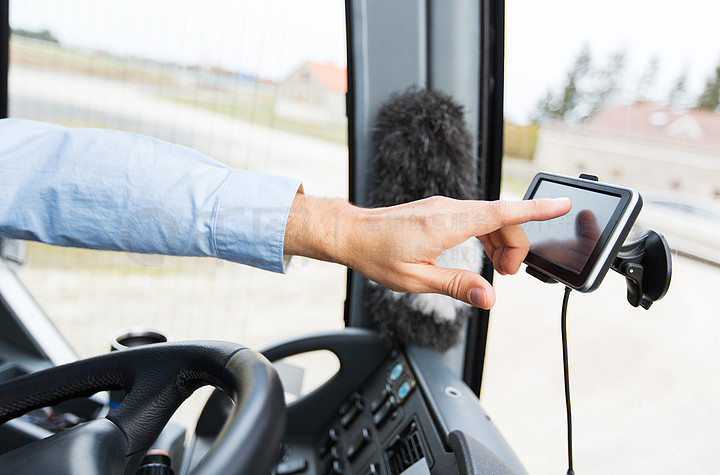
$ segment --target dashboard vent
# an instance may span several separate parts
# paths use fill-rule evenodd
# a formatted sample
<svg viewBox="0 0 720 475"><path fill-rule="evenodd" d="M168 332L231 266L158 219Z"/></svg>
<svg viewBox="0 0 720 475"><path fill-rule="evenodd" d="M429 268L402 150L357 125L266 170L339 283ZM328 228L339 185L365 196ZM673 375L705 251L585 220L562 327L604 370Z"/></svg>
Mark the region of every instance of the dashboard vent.
<svg viewBox="0 0 720 475"><path fill-rule="evenodd" d="M398 475L418 461L425 457L429 467L432 466L432 461L427 450L425 441L416 421L414 419L405 429L396 436L394 441L386 451L389 469L392 475Z"/></svg>

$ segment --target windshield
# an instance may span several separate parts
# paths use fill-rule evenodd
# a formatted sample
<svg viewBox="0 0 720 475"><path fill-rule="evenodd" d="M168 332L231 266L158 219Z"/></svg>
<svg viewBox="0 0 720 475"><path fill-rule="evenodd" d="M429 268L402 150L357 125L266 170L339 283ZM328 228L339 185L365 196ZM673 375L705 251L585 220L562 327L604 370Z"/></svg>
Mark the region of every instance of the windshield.
<svg viewBox="0 0 720 475"><path fill-rule="evenodd" d="M689 206L714 210L720 197L719 138L720 47L715 34L720 3L690 0L681 6L647 0L594 2L506 0L505 125L502 197L520 200L537 170L572 175L591 173L605 181L638 189L643 195L661 192L663 202L646 201L630 239L651 227L663 233L673 250L673 279L668 295L646 311L627 304L625 279L612 271L595 293L571 295L569 313L571 391L574 404L575 464L580 473L713 473L720 387L712 377L720 371L719 322L714 301L720 260L717 225L681 211ZM346 110L345 8L342 1L159 0L155 1L19 0L11 4L10 115L68 125L128 130L195 148L235 167L298 177L309 195L347 197L348 161ZM114 334L136 326L158 328L176 340L215 339L235 341L256 348L317 331L343 328L346 270L340 266L295 258L286 277L219 260L114 253L52 247L30 243L27 262L17 273L81 357L108 352ZM530 473L559 473L567 467L560 339L561 286L547 286L522 272L516 276L496 276L497 303L491 314L481 402Z"/></svg>
<svg viewBox="0 0 720 475"><path fill-rule="evenodd" d="M596 175L603 181L636 188L646 199L630 240L647 228L662 232L673 250L673 276L668 294L647 311L628 305L624 278L611 270L595 293L570 295L568 315L568 336L575 467L578 473L707 473L716 470L713 454L719 415L720 386L714 381L720 359L715 288L720 279L720 223L704 217L714 214L720 200L720 116L718 107L720 80L720 48L715 21L720 13L720 4L696 0L675 4L651 1L557 2L506 1L505 138L502 196L510 199L521 198L535 173L541 170L577 177L581 172ZM492 312L481 401L530 473L561 473L567 469L565 414L562 374L560 316L563 287L547 285L522 272L514 277L496 277L497 303Z"/></svg>
<svg viewBox="0 0 720 475"><path fill-rule="evenodd" d="M347 129L345 113L346 70L344 5L340 1L316 0L303 2L271 1L141 1L27 0L12 2L10 10L11 29L9 116L52 122L68 126L99 127L132 131L196 149L234 167L300 178L308 195L347 197ZM29 243L27 263L18 271L21 279L81 357L108 352L112 336L126 328L150 326L170 335L173 340L212 339L235 341L259 349L277 341L308 333L342 327L346 268L295 257L286 277L215 259L179 258L70 249Z"/></svg>

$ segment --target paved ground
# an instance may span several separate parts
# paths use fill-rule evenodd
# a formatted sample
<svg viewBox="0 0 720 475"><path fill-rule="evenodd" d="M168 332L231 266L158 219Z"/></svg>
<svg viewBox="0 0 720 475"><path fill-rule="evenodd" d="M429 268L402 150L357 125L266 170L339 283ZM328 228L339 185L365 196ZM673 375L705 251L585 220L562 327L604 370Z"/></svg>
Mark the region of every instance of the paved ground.
<svg viewBox="0 0 720 475"><path fill-rule="evenodd" d="M720 268L677 257L670 294L648 311L634 309L625 302L625 286L621 277L613 273L596 293L571 295L569 315L569 337L575 424L575 457L577 473L715 473L720 421L720 345L720 321L715 296ZM258 348L294 335L342 327L345 270L338 266L297 259L286 277L214 260L165 258L50 248L35 244L20 276L82 356L106 352L110 335L120 328L144 324L165 329L177 339L212 338L235 340ZM80 119L91 120L93 110L112 106L119 124L131 129L155 123L155 135L197 147L236 166L302 177L310 194L346 195L347 152L344 147L253 126L175 103L159 100L151 89L135 88L99 77L77 85L71 75L55 73L50 84L40 70L15 67L11 73L12 105L38 111L40 101L54 101L57 114L69 111ZM559 325L562 288L544 285L525 274L497 279L498 302L492 316L482 403L532 474L563 474L566 467L564 413Z"/></svg>
<svg viewBox="0 0 720 475"><path fill-rule="evenodd" d="M719 313L714 297L720 278L720 268L681 257L674 257L674 272L670 293L647 311L633 308L625 301L625 280L613 272L607 276L601 288L590 294L571 293L568 317L569 359L573 408L575 467L577 473L596 474L621 473L716 473L720 419L720 382ZM482 403L532 474L562 473L566 467L565 421L560 328L560 312L563 290L560 286L545 285L524 273L516 276L496 279L498 302L492 314L482 398Z"/></svg>

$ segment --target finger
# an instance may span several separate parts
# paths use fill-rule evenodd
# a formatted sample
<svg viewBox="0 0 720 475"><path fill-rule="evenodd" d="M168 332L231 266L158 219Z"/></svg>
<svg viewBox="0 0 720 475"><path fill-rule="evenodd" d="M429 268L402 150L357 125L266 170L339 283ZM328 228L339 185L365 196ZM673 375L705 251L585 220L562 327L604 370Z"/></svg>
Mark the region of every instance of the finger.
<svg viewBox="0 0 720 475"><path fill-rule="evenodd" d="M521 225L514 225L502 228L485 236L478 237L483 243L484 248L494 267L501 275L514 274L518 271L529 250L529 242L526 234Z"/></svg>
<svg viewBox="0 0 720 475"><path fill-rule="evenodd" d="M540 199L517 201L507 201L501 200L488 203L485 212L489 213L489 218L494 221L494 228L505 226L521 224L530 221L542 221L558 217L564 215L571 209L572 205L571 201L567 198L542 198ZM488 231L479 229L477 235L482 234Z"/></svg>
<svg viewBox="0 0 720 475"><path fill-rule="evenodd" d="M488 309L494 305L496 297L493 287L480 275L471 271L430 266L425 265L418 269L418 277L423 280L431 292L443 294L477 307Z"/></svg>
<svg viewBox="0 0 720 475"><path fill-rule="evenodd" d="M503 244L502 253L494 263L495 267L500 269L504 274L515 274L519 269L529 250L530 245L526 234L523 228L519 225L505 227L500 229L499 232L503 239Z"/></svg>

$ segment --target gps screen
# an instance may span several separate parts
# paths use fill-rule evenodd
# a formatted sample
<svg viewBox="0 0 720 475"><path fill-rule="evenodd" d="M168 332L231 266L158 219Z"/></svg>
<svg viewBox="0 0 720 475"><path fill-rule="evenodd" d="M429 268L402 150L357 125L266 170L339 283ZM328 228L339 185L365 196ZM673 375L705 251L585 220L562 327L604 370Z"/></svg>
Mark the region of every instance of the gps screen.
<svg viewBox="0 0 720 475"><path fill-rule="evenodd" d="M533 221L522 225L529 239L531 251L541 255L545 258L577 273L582 272L621 199L621 197L564 185L542 179L532 197L569 197L573 205L571 211L562 217L546 221Z"/></svg>

